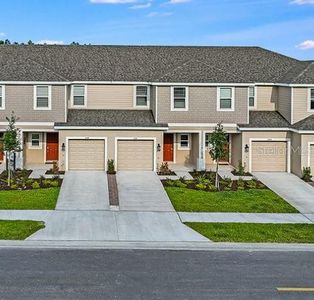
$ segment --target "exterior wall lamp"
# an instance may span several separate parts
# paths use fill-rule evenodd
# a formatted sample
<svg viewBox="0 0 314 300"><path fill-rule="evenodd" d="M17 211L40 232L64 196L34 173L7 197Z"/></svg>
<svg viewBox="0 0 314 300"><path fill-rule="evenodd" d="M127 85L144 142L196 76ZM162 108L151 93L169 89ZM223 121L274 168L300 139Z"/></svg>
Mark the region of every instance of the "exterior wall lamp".
<svg viewBox="0 0 314 300"><path fill-rule="evenodd" d="M159 143L157 146L157 152L160 152L161 150L161 145Z"/></svg>
<svg viewBox="0 0 314 300"><path fill-rule="evenodd" d="M245 146L245 153L248 153L249 151L249 147L247 143Z"/></svg>
<svg viewBox="0 0 314 300"><path fill-rule="evenodd" d="M62 143L61 149L63 153L65 150L65 143Z"/></svg>

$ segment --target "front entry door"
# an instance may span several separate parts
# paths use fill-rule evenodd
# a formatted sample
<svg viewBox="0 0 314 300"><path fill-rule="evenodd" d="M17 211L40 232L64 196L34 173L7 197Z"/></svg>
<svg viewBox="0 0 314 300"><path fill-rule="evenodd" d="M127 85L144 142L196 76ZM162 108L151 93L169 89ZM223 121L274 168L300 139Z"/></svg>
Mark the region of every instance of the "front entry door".
<svg viewBox="0 0 314 300"><path fill-rule="evenodd" d="M173 146L174 138L173 134L164 134L164 143L163 160L167 162L173 162L174 155L173 150L174 152Z"/></svg>
<svg viewBox="0 0 314 300"><path fill-rule="evenodd" d="M46 161L56 161L58 160L59 144L58 137L58 133L47 133L46 150Z"/></svg>

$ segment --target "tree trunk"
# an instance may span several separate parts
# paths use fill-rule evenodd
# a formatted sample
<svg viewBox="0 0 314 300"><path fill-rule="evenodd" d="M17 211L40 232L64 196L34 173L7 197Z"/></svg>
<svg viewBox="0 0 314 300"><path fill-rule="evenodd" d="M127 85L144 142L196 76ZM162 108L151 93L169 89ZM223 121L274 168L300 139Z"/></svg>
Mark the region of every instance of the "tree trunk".
<svg viewBox="0 0 314 300"><path fill-rule="evenodd" d="M219 160L217 160L216 163L216 174L215 185L217 190L220 190L219 181L219 177L218 173L219 169Z"/></svg>
<svg viewBox="0 0 314 300"><path fill-rule="evenodd" d="M10 156L10 152L7 152L6 158L8 161L8 170L7 168L8 176L8 185L10 188L11 184L11 171Z"/></svg>

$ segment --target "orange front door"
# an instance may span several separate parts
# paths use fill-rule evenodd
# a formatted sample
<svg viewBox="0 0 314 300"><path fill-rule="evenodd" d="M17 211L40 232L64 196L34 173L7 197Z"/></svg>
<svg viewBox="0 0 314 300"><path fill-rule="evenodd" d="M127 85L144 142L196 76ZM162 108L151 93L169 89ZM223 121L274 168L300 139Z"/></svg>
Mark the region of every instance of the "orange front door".
<svg viewBox="0 0 314 300"><path fill-rule="evenodd" d="M58 151L59 146L58 133L47 133L46 150L46 160L49 161L57 161L58 159L58 155L59 149Z"/></svg>
<svg viewBox="0 0 314 300"><path fill-rule="evenodd" d="M167 162L172 162L173 160L174 155L173 154L173 143L174 139L173 138L173 134L164 134L164 143L163 160Z"/></svg>

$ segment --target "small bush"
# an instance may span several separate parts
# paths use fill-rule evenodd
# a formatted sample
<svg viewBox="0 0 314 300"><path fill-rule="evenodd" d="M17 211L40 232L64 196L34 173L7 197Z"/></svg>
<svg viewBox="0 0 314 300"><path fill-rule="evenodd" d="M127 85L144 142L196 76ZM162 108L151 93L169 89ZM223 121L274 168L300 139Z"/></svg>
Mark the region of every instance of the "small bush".
<svg viewBox="0 0 314 300"><path fill-rule="evenodd" d="M163 162L159 168L159 170L158 174L161 175L167 176L167 175L169 176L174 174L172 170L170 169L168 164L167 162Z"/></svg>
<svg viewBox="0 0 314 300"><path fill-rule="evenodd" d="M34 181L33 179L28 179L26 182L27 187L28 186L32 186L32 185Z"/></svg>
<svg viewBox="0 0 314 300"><path fill-rule="evenodd" d="M247 187L250 189L256 189L258 185L256 180L252 179L252 180L247 181Z"/></svg>
<svg viewBox="0 0 314 300"><path fill-rule="evenodd" d="M228 191L230 191L232 188L233 181L229 178L225 178L222 180L220 180L220 184L223 189L223 190Z"/></svg>
<svg viewBox="0 0 314 300"><path fill-rule="evenodd" d="M115 164L113 159L109 159L107 163L108 165L107 175L108 174L116 174L115 168Z"/></svg>
<svg viewBox="0 0 314 300"><path fill-rule="evenodd" d="M51 181L48 179L46 179L42 181L42 184L46 187L50 187L51 185Z"/></svg>
<svg viewBox="0 0 314 300"><path fill-rule="evenodd" d="M236 171L239 176L244 176L245 174L245 164L242 163L242 160L239 160L238 165Z"/></svg>
<svg viewBox="0 0 314 300"><path fill-rule="evenodd" d="M173 183L174 181L174 186L180 188L186 188L187 187L186 183L179 180L174 180Z"/></svg>
<svg viewBox="0 0 314 300"><path fill-rule="evenodd" d="M215 185L210 183L210 184L207 185L207 190L210 191L216 191L217 190Z"/></svg>
<svg viewBox="0 0 314 300"><path fill-rule="evenodd" d="M40 188L40 184L36 181L34 183L33 181L32 188L35 189L39 189Z"/></svg>
<svg viewBox="0 0 314 300"><path fill-rule="evenodd" d="M51 181L50 184L51 187L58 187L59 186L59 182L57 181Z"/></svg>
<svg viewBox="0 0 314 300"><path fill-rule="evenodd" d="M54 161L53 164L51 171L53 174L58 174L59 172L58 162L56 161Z"/></svg>
<svg viewBox="0 0 314 300"><path fill-rule="evenodd" d="M205 185L210 184L210 180L203 175L202 175L200 176L199 176L195 179L197 184L201 184Z"/></svg>
<svg viewBox="0 0 314 300"><path fill-rule="evenodd" d="M311 168L309 167L304 167L302 173L302 179L307 182L310 182L313 176L312 176L311 172Z"/></svg>
<svg viewBox="0 0 314 300"><path fill-rule="evenodd" d="M245 181L244 180L240 178L237 183L238 190L244 190L245 188Z"/></svg>
<svg viewBox="0 0 314 300"><path fill-rule="evenodd" d="M195 185L195 188L198 190L206 190L207 189L207 185L205 184L199 183Z"/></svg>
<svg viewBox="0 0 314 300"><path fill-rule="evenodd" d="M18 188L19 187L15 184L11 184L11 189L15 189L14 190Z"/></svg>
<svg viewBox="0 0 314 300"><path fill-rule="evenodd" d="M170 187L173 187L175 184L173 180L168 179L166 182L166 185Z"/></svg>

